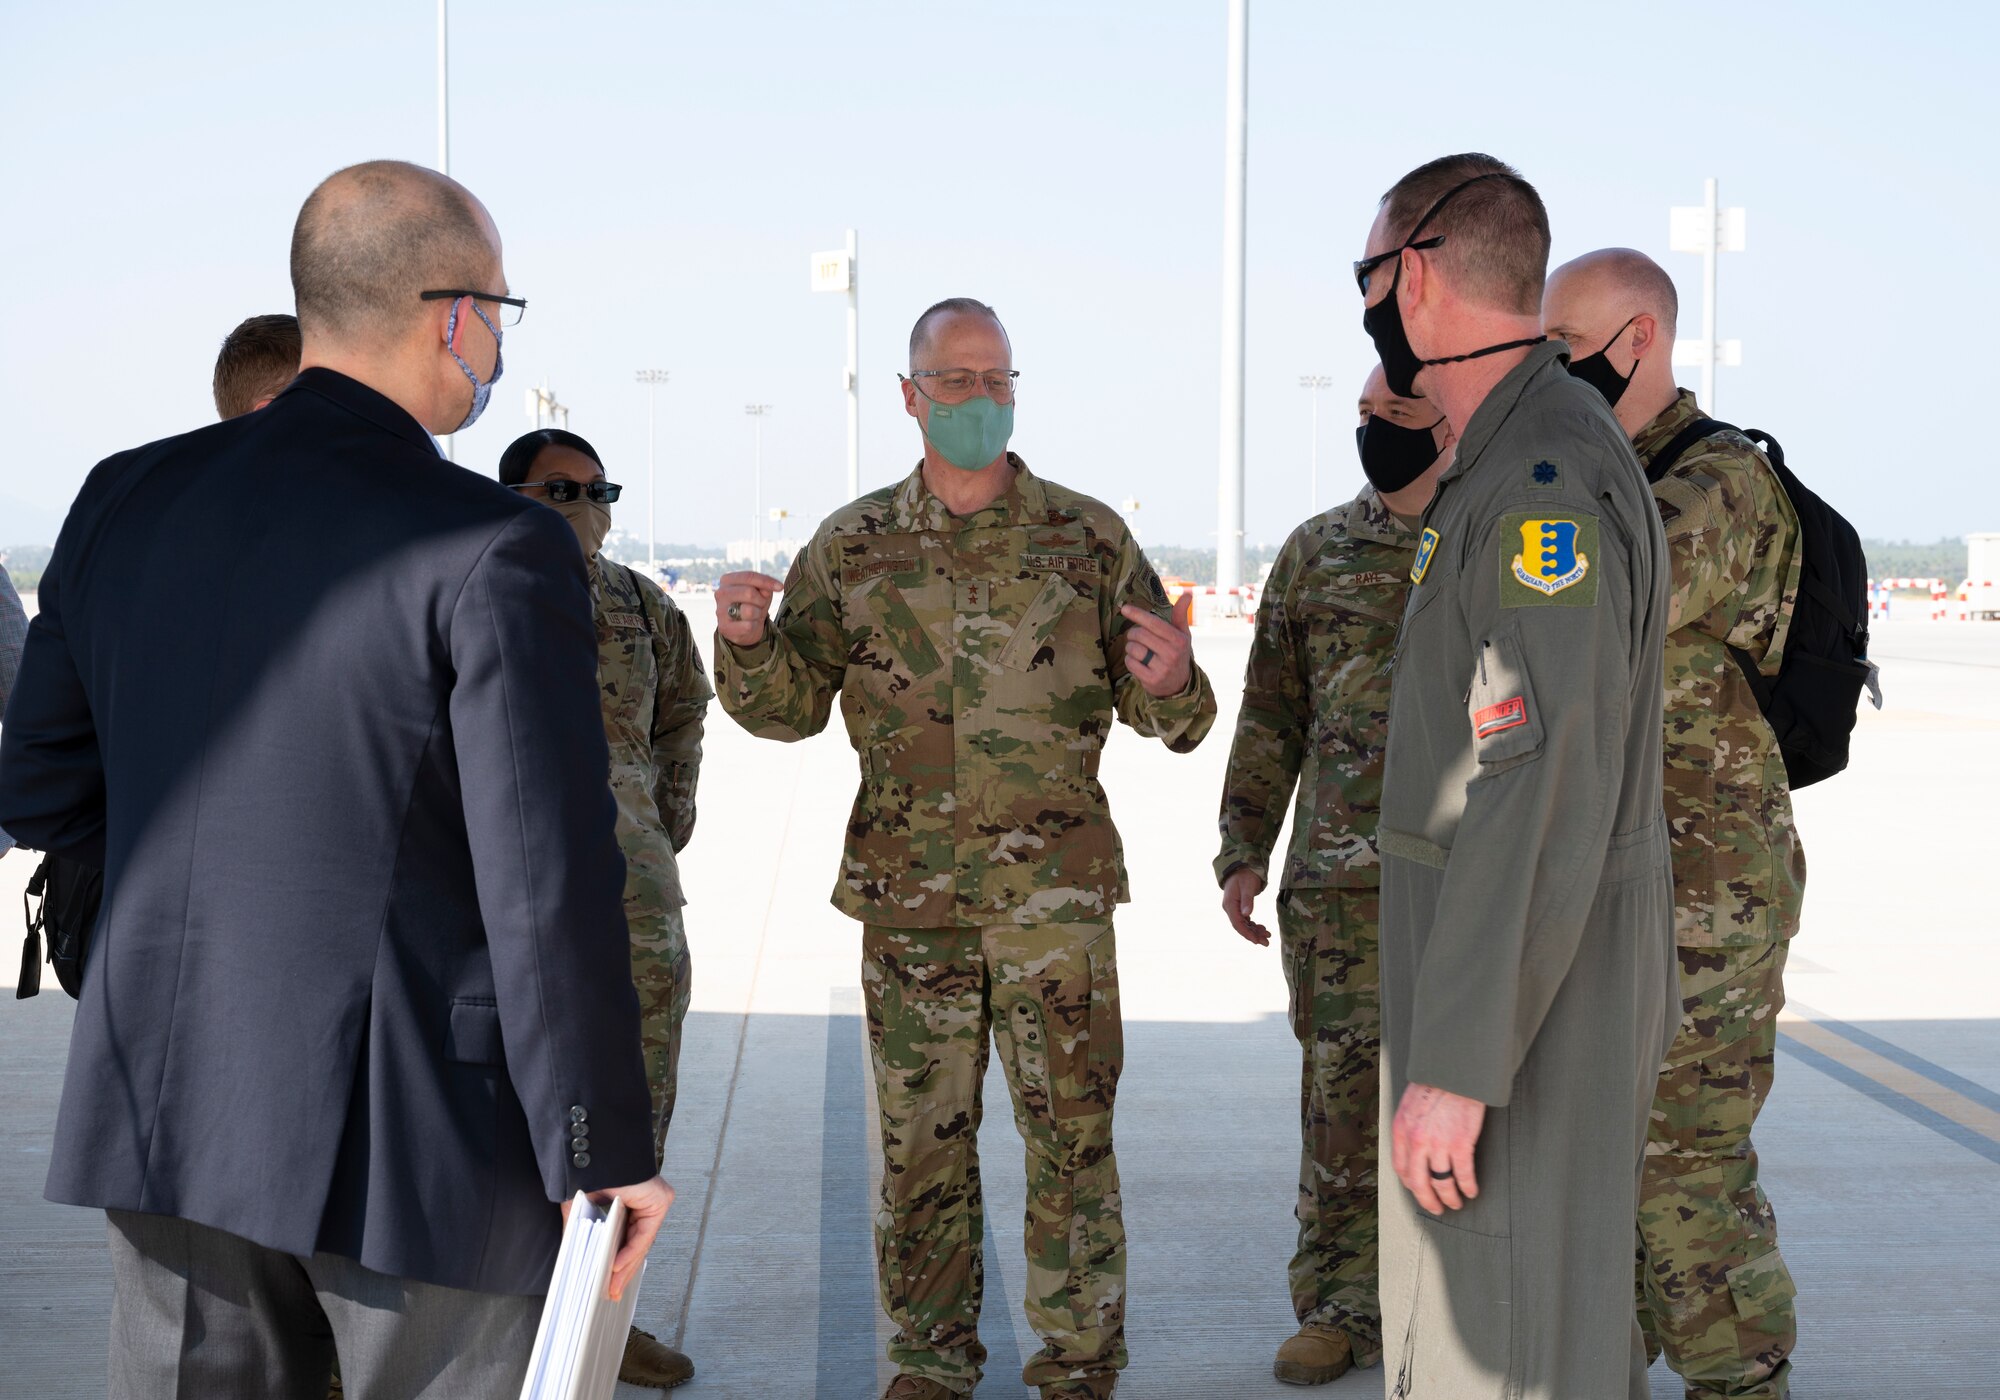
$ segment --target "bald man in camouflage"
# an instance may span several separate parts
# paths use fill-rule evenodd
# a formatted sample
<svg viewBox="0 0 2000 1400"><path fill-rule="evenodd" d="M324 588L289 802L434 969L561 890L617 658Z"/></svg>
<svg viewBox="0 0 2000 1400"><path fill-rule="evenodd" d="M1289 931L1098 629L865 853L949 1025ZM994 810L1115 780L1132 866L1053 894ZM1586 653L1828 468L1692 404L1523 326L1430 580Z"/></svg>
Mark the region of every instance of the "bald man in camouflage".
<svg viewBox="0 0 2000 1400"><path fill-rule="evenodd" d="M1796 1329L1793 1282L1779 1253L1774 1213L1759 1182L1751 1130L1772 1085L1784 963L1800 917L1805 870L1782 757L1742 667L1775 676L1782 659L1802 566L1798 519L1773 468L1750 441L1731 429L1712 432L1666 463L1663 449L1703 414L1692 393L1676 387L1671 366L1678 298L1668 275L1642 253L1613 247L1583 256L1554 271L1545 292L1544 327L1571 347L1570 372L1601 390L1632 440L1665 526L1672 574L1665 662L1664 789L1671 841L1682 1017L1653 1105L1641 1187L1638 1313L1651 1358L1664 1350L1691 1400L1786 1396Z"/></svg>
<svg viewBox="0 0 2000 1400"><path fill-rule="evenodd" d="M863 770L832 902L864 925L862 968L885 1167L876 1230L882 1303L897 1327L888 1350L899 1371L884 1400L946 1400L976 1387L986 1353L978 1338L983 1217L975 1136L990 1033L1001 1054L1028 1160L1025 1311L1044 1344L1022 1371L1045 1400L1107 1400L1125 1363L1125 1242L1111 1119L1123 1054L1112 913L1129 896L1120 842L1096 773L1114 718L1185 753L1213 726L1215 698L1193 658L1185 613L1174 609L1127 527L1107 506L1036 476L1008 448L1015 397L1010 341L990 306L956 298L930 308L913 329L903 403L924 434L924 458L912 474L833 513L793 562L776 622L766 621L778 580L754 572L726 575L717 591L717 684L725 710L754 735L792 742L825 728L837 699Z"/></svg>

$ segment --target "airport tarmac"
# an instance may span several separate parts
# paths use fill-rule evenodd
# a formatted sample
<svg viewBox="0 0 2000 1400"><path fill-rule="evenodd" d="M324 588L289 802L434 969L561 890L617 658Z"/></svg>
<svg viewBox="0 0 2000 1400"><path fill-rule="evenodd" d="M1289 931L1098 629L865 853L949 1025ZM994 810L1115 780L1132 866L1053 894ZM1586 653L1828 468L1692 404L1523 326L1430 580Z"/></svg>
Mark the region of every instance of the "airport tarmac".
<svg viewBox="0 0 2000 1400"><path fill-rule="evenodd" d="M1793 951L1776 1086L1756 1137L1785 1255L1799 1286L1798 1397L2000 1396L2000 910L2000 625L1891 622L1875 629L1887 708L1862 712L1851 771L1795 798L1810 868L1804 928ZM789 746L753 740L712 710L697 834L684 859L696 985L665 1172L680 1192L639 1301L639 1322L693 1355L699 1374L678 1396L873 1400L887 1378L870 1234L876 1151L858 983L858 927L827 904L856 769L843 733ZM1293 1328L1283 1275L1294 1232L1298 1065L1275 951L1242 943L1223 921L1211 869L1216 801L1249 637L1243 628L1202 629L1196 646L1223 703L1217 729L1195 754L1177 757L1121 728L1101 772L1126 844L1135 898L1117 917L1128 1047L1116 1129L1130 1234L1128 1400L1299 1395L1269 1378L1272 1353ZM48 978L42 997L13 1005L0 1086L0 1393L47 1398L102 1395L109 1288L101 1216L40 1200L72 1004ZM1036 1346L1021 1313L1023 1172L998 1069L987 1082L987 1397L1021 1397L1017 1366ZM0 859L0 916L15 908L32 859L19 851ZM1382 1395L1378 1368L1318 1390L1331 1399ZM1678 1380L1658 1367L1655 1396L1679 1396Z"/></svg>

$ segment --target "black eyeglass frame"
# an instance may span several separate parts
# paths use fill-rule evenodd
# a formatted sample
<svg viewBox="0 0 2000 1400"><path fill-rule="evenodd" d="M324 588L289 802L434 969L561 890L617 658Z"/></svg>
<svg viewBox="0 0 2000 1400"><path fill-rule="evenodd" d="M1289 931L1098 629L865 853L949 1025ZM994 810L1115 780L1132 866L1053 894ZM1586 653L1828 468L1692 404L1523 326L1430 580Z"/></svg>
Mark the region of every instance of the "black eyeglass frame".
<svg viewBox="0 0 2000 1400"><path fill-rule="evenodd" d="M503 311L501 318L503 327L510 328L519 324L524 315L527 304L525 299L467 289L444 289L419 292L420 301L456 300L461 297L498 304L513 309L513 314L510 320Z"/></svg>
<svg viewBox="0 0 2000 1400"><path fill-rule="evenodd" d="M542 481L513 484L506 488L520 493L536 489L548 491L548 501L558 504L570 503L582 496L600 504L616 503L622 493L622 485L606 481L580 482L559 478Z"/></svg>
<svg viewBox="0 0 2000 1400"><path fill-rule="evenodd" d="M1406 244L1369 258L1355 261L1352 265L1357 285L1364 297L1369 293L1368 277L1376 267L1393 258L1398 258L1404 250L1422 251L1436 248L1445 242L1447 235L1436 235L1429 238Z"/></svg>

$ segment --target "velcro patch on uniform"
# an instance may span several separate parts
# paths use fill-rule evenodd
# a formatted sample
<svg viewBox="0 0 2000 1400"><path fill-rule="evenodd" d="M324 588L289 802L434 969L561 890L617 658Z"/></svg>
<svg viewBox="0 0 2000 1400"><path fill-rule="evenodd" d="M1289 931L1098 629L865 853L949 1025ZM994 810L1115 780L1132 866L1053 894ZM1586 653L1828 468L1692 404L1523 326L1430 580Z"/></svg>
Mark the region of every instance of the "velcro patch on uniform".
<svg viewBox="0 0 2000 1400"><path fill-rule="evenodd" d="M1525 697L1517 696L1478 710L1473 715L1476 738L1483 740L1509 729L1528 724Z"/></svg>
<svg viewBox="0 0 2000 1400"><path fill-rule="evenodd" d="M638 614L623 612L609 612L603 615L608 625L616 629L647 631L645 618Z"/></svg>
<svg viewBox="0 0 2000 1400"><path fill-rule="evenodd" d="M1599 539L1599 518L1588 513L1570 511L1560 516L1533 511L1505 514L1499 533L1498 552L1501 607L1537 605L1595 606L1598 578L1593 566Z"/></svg>
<svg viewBox="0 0 2000 1400"><path fill-rule="evenodd" d="M957 581L954 585L954 610L963 613L980 614L990 612L990 581L981 579Z"/></svg>
<svg viewBox="0 0 2000 1400"><path fill-rule="evenodd" d="M1101 573L1101 562L1095 555L1058 553L1024 553L1021 557L1021 568L1026 572L1041 573L1053 571L1069 573L1081 573L1095 575Z"/></svg>
<svg viewBox="0 0 2000 1400"><path fill-rule="evenodd" d="M915 571L919 566L919 561L915 557L880 556L843 563L841 570L843 583L851 585L861 583L880 575Z"/></svg>
<svg viewBox="0 0 2000 1400"><path fill-rule="evenodd" d="M1543 457L1528 459L1527 470L1531 485L1536 488L1547 489L1560 487L1562 474L1559 459Z"/></svg>
<svg viewBox="0 0 2000 1400"><path fill-rule="evenodd" d="M1441 538L1439 532L1432 528L1426 527L1422 532L1415 560L1409 577L1413 584L1421 584L1435 550Z"/></svg>

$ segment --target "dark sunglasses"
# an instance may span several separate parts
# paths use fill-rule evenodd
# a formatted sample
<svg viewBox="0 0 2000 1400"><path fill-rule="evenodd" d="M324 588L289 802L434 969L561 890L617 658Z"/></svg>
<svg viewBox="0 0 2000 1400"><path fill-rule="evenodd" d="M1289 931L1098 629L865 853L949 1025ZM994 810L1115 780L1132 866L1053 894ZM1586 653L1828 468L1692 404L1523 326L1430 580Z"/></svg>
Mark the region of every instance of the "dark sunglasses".
<svg viewBox="0 0 2000 1400"><path fill-rule="evenodd" d="M616 502L622 493L622 485L605 481L583 483L562 479L553 479L541 482L516 484L508 488L517 491L545 490L549 502L557 504L570 503L583 496L594 502L608 504Z"/></svg>
<svg viewBox="0 0 2000 1400"><path fill-rule="evenodd" d="M1374 269L1386 261L1396 258L1406 249L1417 251L1432 249L1441 245L1446 240L1446 235L1438 235L1420 241L1409 243L1375 256L1354 262L1352 266L1357 283L1364 297L1370 289L1370 275Z"/></svg>

